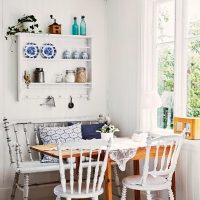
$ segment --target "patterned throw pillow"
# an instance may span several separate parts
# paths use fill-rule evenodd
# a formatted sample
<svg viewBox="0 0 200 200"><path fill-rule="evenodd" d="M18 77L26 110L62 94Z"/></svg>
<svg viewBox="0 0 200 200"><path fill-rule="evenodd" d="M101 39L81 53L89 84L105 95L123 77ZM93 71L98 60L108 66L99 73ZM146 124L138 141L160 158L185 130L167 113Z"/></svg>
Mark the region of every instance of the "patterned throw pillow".
<svg viewBox="0 0 200 200"><path fill-rule="evenodd" d="M39 130L39 137L43 144L57 144L59 141L63 143L63 142L72 141L78 141L82 139L81 128L81 124L73 124L75 125L64 127L40 127ZM53 163L58 162L58 159L47 155L44 155L44 156L41 161L42 162L44 163L49 162Z"/></svg>

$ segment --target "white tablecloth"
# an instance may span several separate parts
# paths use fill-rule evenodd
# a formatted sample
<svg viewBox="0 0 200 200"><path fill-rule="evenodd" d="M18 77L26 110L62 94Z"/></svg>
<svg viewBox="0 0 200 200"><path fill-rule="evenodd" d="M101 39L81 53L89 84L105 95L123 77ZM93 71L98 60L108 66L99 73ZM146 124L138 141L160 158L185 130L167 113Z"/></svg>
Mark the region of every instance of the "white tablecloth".
<svg viewBox="0 0 200 200"><path fill-rule="evenodd" d="M146 141L142 142L136 142L133 140L129 138L113 138L113 139L110 152L110 158L115 161L118 165L118 166L121 171L125 171L126 167L126 164L128 160L134 157L137 151L138 147L142 147L146 146Z"/></svg>

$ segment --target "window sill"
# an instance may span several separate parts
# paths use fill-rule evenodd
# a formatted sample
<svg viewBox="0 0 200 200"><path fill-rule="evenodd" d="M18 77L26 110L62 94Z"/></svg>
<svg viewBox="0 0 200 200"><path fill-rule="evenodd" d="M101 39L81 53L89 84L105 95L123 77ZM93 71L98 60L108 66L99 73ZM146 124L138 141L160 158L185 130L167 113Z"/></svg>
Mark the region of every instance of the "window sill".
<svg viewBox="0 0 200 200"><path fill-rule="evenodd" d="M164 129L159 128L155 129L152 131L153 133L161 135L162 133L162 135L173 134L173 132L174 134L173 129Z"/></svg>

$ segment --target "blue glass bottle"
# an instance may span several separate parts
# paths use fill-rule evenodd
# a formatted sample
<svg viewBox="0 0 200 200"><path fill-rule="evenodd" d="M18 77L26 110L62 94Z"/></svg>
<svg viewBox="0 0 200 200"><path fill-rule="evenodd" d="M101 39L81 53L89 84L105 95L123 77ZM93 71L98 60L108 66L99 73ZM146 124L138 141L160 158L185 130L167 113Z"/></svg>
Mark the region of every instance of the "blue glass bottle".
<svg viewBox="0 0 200 200"><path fill-rule="evenodd" d="M77 22L77 17L74 17L74 21L72 27L72 35L79 35L79 28Z"/></svg>
<svg viewBox="0 0 200 200"><path fill-rule="evenodd" d="M80 30L80 35L86 35L86 27L85 16L81 16Z"/></svg>

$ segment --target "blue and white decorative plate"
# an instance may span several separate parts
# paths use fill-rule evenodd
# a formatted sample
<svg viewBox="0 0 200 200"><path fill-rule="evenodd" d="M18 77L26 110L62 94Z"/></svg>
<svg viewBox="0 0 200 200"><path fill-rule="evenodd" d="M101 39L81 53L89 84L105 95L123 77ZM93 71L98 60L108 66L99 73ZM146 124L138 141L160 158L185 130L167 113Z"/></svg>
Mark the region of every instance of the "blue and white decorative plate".
<svg viewBox="0 0 200 200"><path fill-rule="evenodd" d="M57 52L57 51L54 45L50 43L45 43L41 48L41 56L44 58L49 59L53 59L55 56Z"/></svg>
<svg viewBox="0 0 200 200"><path fill-rule="evenodd" d="M24 54L26 58L36 58L37 57L39 53L39 49L37 45L34 43L29 42L31 43L26 43L26 46L25 44L23 51L24 49Z"/></svg>

